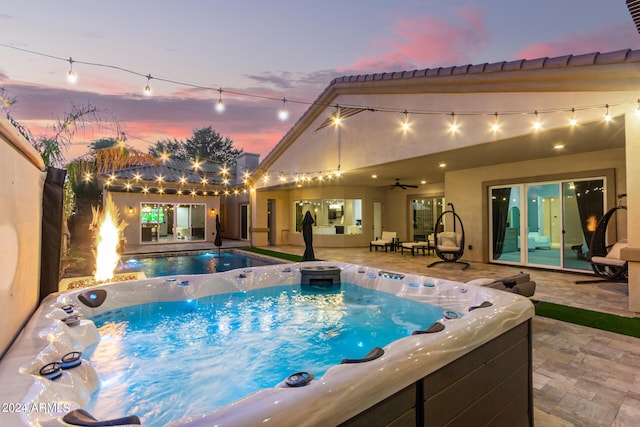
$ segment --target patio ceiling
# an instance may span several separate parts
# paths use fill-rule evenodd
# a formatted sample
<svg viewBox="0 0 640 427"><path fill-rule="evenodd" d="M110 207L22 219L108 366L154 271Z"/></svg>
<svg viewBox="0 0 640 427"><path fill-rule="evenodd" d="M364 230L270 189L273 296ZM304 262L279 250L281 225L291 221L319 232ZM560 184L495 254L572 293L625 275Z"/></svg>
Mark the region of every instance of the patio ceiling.
<svg viewBox="0 0 640 427"><path fill-rule="evenodd" d="M625 147L624 117L616 117L612 122L605 125L600 121L580 125L574 128L569 127L542 131L538 133L438 153L352 170L345 171L344 179L338 184L345 185L370 185L383 187L393 184L396 178L404 184L419 184L423 179L430 183L444 182L444 172L531 160L548 158ZM562 149L553 148L559 144L564 145ZM438 167L442 163L446 164L445 168ZM371 178L375 174L377 178Z"/></svg>

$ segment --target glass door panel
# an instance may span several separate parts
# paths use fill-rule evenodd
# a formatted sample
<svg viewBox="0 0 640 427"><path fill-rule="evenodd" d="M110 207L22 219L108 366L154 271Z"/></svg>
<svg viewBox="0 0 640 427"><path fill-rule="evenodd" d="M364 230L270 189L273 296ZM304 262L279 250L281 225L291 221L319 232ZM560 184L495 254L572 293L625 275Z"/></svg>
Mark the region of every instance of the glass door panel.
<svg viewBox="0 0 640 427"><path fill-rule="evenodd" d="M490 200L491 198L491 230L492 234L490 247L492 260L496 261L514 263L523 263L520 234L521 224L521 186L509 186L507 187L496 187L491 189Z"/></svg>
<svg viewBox="0 0 640 427"><path fill-rule="evenodd" d="M528 264L561 267L562 225L562 201L560 195L560 183L555 183L546 184L526 185L527 197L527 236L520 236L527 239L528 247Z"/></svg>
<svg viewBox="0 0 640 427"><path fill-rule="evenodd" d="M598 179L587 180L566 182L562 183L564 208L564 242L563 249L564 267L568 269L592 271L592 267L588 260L590 242L598 220L604 215L604 179Z"/></svg>

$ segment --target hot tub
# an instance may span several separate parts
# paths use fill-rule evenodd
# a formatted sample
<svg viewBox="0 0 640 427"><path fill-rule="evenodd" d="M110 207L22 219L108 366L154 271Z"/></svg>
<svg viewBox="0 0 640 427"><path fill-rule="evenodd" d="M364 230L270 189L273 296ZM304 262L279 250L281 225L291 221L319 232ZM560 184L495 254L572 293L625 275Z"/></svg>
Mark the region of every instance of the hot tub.
<svg viewBox="0 0 640 427"><path fill-rule="evenodd" d="M119 308L156 301L185 301L205 296L307 282L314 286L323 286L337 269L341 281L442 307L444 316L432 325L391 343L362 363L337 364L304 386L287 386L286 382L262 389L213 412L186 416L170 425L206 426L299 425L319 426L340 425L441 425L452 422L462 425L533 425L531 361L531 320L534 310L530 300L513 294L457 282L342 263L308 262L255 268L214 274L156 278L104 285L46 297L0 364L2 407L0 419L2 425L28 425L61 426L64 414L85 406L101 382L96 370L86 359L77 367L62 370L59 378L52 380L40 374L42 367L93 346L100 338L92 318ZM69 304L75 305L74 311L69 314Z"/></svg>

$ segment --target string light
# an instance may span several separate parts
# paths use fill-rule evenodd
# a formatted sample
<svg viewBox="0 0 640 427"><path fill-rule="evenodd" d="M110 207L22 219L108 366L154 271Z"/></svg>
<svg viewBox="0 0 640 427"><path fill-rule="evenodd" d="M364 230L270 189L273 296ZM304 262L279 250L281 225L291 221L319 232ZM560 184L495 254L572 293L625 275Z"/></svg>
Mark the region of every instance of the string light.
<svg viewBox="0 0 640 427"><path fill-rule="evenodd" d="M279 113L279 119L283 121L287 120L288 116L288 112L286 108L286 98L283 98L282 100L283 102L282 107Z"/></svg>
<svg viewBox="0 0 640 427"><path fill-rule="evenodd" d="M455 113L453 112L451 112L451 123L449 128L450 132L454 134L458 131L459 127L455 117Z"/></svg>
<svg viewBox="0 0 640 427"><path fill-rule="evenodd" d="M71 83L75 83L77 80L77 76L73 69L73 62L74 62L70 56L69 60L70 68L67 77L69 82Z"/></svg>
<svg viewBox="0 0 640 427"><path fill-rule="evenodd" d="M147 83L144 89L144 95L146 96L150 96L152 91L151 92L150 81L152 78L152 76L150 74L146 76L147 78Z"/></svg>
<svg viewBox="0 0 640 427"><path fill-rule="evenodd" d="M221 88L218 89L219 93L219 99L215 107L216 111L221 112L222 112L225 110L225 106L223 101L222 99L222 95L223 89Z"/></svg>
<svg viewBox="0 0 640 427"><path fill-rule="evenodd" d="M499 121L499 117L498 112L495 112L495 118L493 123L491 127L491 130L495 133L497 133L498 132L500 128Z"/></svg>
<svg viewBox="0 0 640 427"><path fill-rule="evenodd" d="M533 123L533 128L536 132L537 131L541 130L542 126L542 125L538 116L538 111L536 110L534 111L535 117L535 119Z"/></svg>
<svg viewBox="0 0 640 427"><path fill-rule="evenodd" d="M3 47L35 55L46 57L52 59L68 62L70 66L69 74L74 73L72 63L78 63L89 66L99 67L113 69L123 72L147 78L147 82L144 92L147 96L151 94L150 80L153 79L178 85L207 90L216 90L220 93L219 103L221 99L222 88L214 88L166 78L154 77L150 74L145 74L121 67L108 64L89 62L60 57L18 47L0 43L0 47ZM315 101L288 100L285 98L278 98L236 91L225 90L225 92L244 97L249 97L277 101L285 101L308 105L325 106L329 107L331 104L325 104ZM424 110L410 111L403 109L362 107L364 106L348 105L352 108L360 108L364 111L401 112L405 111L409 114L446 115L450 114L449 112ZM624 105L633 102L634 104L638 103L638 113L640 116L640 99L634 99L620 102L614 105ZM560 109L540 110L539 113L543 114L576 110L575 109L564 109ZM526 111L510 111L499 113L502 115L514 115L526 113ZM490 114L487 112L463 112L464 115L485 115ZM592 110L596 108L602 108L602 106L588 106L577 110ZM340 124L341 120L339 113L334 119L336 124Z"/></svg>
<svg viewBox="0 0 640 427"><path fill-rule="evenodd" d="M405 108L404 113L404 121L402 125L403 132L408 132L410 128L408 117L408 112Z"/></svg>

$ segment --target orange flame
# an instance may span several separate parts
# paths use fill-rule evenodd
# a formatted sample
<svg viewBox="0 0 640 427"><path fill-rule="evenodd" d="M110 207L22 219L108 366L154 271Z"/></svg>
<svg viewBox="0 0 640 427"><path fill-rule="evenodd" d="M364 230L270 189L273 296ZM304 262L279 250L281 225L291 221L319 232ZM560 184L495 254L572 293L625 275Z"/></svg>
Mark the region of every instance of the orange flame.
<svg viewBox="0 0 640 427"><path fill-rule="evenodd" d="M96 270L94 278L96 282L108 281L112 279L120 257L118 253L118 247L122 232L128 224L120 219L119 209L112 200L111 195L108 194L104 204L104 209L101 213L100 208L92 207L93 216L90 228L94 231L96 264Z"/></svg>

